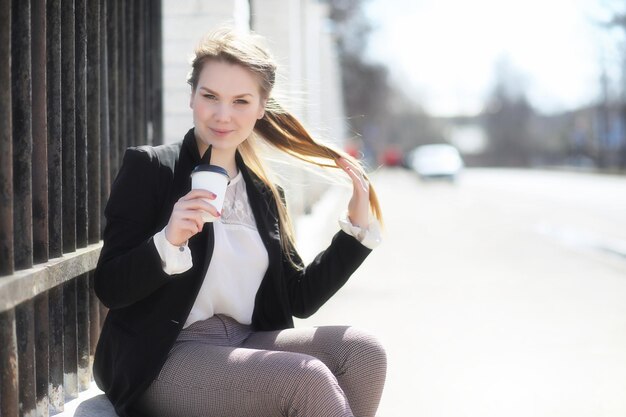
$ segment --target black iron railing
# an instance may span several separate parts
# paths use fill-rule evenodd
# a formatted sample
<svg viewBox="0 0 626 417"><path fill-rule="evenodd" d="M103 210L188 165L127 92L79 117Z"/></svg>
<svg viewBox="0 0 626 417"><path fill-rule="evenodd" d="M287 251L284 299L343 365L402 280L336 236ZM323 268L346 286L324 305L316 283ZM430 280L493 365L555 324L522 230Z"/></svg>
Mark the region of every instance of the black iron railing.
<svg viewBox="0 0 626 417"><path fill-rule="evenodd" d="M64 403L88 387L91 381L91 361L105 311L94 295L92 274L99 254L104 205L125 148L134 145L162 142L161 0L0 0L0 417L32 415L49 416L63 410Z"/></svg>

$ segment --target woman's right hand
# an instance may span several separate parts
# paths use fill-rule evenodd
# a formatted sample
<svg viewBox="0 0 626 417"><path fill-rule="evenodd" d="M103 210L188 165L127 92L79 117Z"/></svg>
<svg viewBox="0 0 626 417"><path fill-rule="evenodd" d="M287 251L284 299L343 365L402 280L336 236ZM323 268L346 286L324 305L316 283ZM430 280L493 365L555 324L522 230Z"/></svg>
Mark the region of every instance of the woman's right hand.
<svg viewBox="0 0 626 417"><path fill-rule="evenodd" d="M202 218L203 212L207 212L217 218L220 214L214 206L204 200L213 200L217 197L212 193L206 190L198 189L193 189L184 196L180 198L174 206L173 210L165 230L165 238L172 244L176 246L180 246L184 244L193 236L203 230L204 222Z"/></svg>

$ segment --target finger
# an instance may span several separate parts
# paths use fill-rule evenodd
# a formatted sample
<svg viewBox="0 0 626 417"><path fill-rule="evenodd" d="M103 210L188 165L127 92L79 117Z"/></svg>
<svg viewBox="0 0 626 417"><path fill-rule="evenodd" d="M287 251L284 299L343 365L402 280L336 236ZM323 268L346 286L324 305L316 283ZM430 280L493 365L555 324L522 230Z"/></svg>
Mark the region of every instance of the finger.
<svg viewBox="0 0 626 417"><path fill-rule="evenodd" d="M203 198L213 200L217 197L216 194L210 191L203 189L193 189L177 201L186 201L195 199L199 198Z"/></svg>
<svg viewBox="0 0 626 417"><path fill-rule="evenodd" d="M198 233L202 230L203 226L203 224L198 224L198 222L193 219L183 219L178 222L177 226L178 226L179 230L186 232L191 236L192 236Z"/></svg>
<svg viewBox="0 0 626 417"><path fill-rule="evenodd" d="M338 159L339 165L343 168L350 168L354 170L355 172L359 172L361 171L360 166L344 157Z"/></svg>
<svg viewBox="0 0 626 417"><path fill-rule="evenodd" d="M221 213L211 204L207 203L204 201L200 201L200 204L194 204L188 211L202 215L201 211L202 212L206 212L210 214L215 217L220 217Z"/></svg>
<svg viewBox="0 0 626 417"><path fill-rule="evenodd" d="M184 211L195 211L199 210L206 211L212 213L217 212L214 206L203 199L194 199L192 200L182 201L176 204L176 209Z"/></svg>
<svg viewBox="0 0 626 417"><path fill-rule="evenodd" d="M344 158L339 159L340 164L339 164L342 169L347 173L353 182L354 187L359 187L363 190L367 192L369 189L369 184L362 173L349 161Z"/></svg>
<svg viewBox="0 0 626 417"><path fill-rule="evenodd" d="M195 213L193 220L196 224L197 230L198 228L198 234L203 228L205 223L201 213Z"/></svg>
<svg viewBox="0 0 626 417"><path fill-rule="evenodd" d="M195 210L193 211L187 211L181 214L181 220L184 221L193 223L197 229L197 233L203 229L205 223L204 216L206 213L203 211Z"/></svg>
<svg viewBox="0 0 626 417"><path fill-rule="evenodd" d="M342 158L337 159L337 165L345 171L346 169L347 168L351 166L350 162L345 158L341 157Z"/></svg>
<svg viewBox="0 0 626 417"><path fill-rule="evenodd" d="M182 210L176 213L178 219L185 220L191 220L197 222L202 229L204 223L203 216L204 213L207 213L211 215L216 218L221 216L221 213L218 212L216 208L210 205L206 205L209 207L206 209Z"/></svg>
<svg viewBox="0 0 626 417"><path fill-rule="evenodd" d="M354 163L345 158L340 158L338 161L340 167L350 175L350 173L355 174L357 179L362 180L366 179L366 176L362 169Z"/></svg>
<svg viewBox="0 0 626 417"><path fill-rule="evenodd" d="M176 218L182 221L189 221L195 223L197 227L198 231L200 231L203 229L205 222L205 217L208 212L211 215L215 218L218 218L222 215L213 207L211 207L211 210L193 210L181 211L175 215L178 217Z"/></svg>

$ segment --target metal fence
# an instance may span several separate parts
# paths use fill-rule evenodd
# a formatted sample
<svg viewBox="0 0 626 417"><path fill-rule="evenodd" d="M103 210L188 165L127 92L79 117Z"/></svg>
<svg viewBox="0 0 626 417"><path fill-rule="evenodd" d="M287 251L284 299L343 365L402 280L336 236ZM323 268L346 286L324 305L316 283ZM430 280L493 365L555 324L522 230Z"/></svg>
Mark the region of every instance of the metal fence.
<svg viewBox="0 0 626 417"><path fill-rule="evenodd" d="M50 416L63 410L64 403L89 386L91 379L91 363L104 309L94 295L92 274L99 254L104 205L125 148L132 145L162 143L161 1L146 0L0 0L0 416Z"/></svg>

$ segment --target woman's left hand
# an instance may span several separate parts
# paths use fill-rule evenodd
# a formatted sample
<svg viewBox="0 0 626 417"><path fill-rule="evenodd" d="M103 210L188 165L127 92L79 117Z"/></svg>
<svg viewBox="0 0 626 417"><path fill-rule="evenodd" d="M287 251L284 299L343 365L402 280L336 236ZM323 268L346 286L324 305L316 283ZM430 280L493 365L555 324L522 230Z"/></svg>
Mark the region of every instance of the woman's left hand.
<svg viewBox="0 0 626 417"><path fill-rule="evenodd" d="M350 162L344 158L339 158L337 161L338 165L348 174L352 181L353 185L353 194L348 206L348 214L350 222L355 226L363 228L367 228L369 224L369 182L361 175L359 170Z"/></svg>

